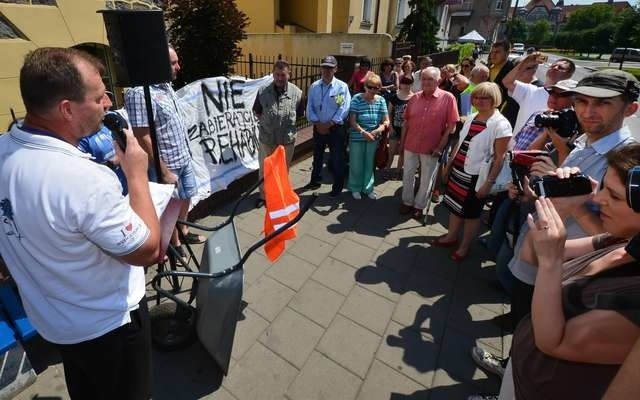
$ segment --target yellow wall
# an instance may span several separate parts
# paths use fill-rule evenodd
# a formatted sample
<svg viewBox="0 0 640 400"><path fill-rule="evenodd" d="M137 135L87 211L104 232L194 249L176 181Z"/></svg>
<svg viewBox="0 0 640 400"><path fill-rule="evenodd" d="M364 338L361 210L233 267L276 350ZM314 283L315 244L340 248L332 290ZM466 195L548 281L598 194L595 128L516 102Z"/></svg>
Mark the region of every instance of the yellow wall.
<svg viewBox="0 0 640 400"><path fill-rule="evenodd" d="M278 10L276 9L279 0L235 0L238 9L244 12L249 18L250 23L246 30L249 33L272 33L276 31L275 22L278 18Z"/></svg>
<svg viewBox="0 0 640 400"><path fill-rule="evenodd" d="M350 0L333 0L332 11L332 33L347 33L349 28L348 24Z"/></svg>
<svg viewBox="0 0 640 400"><path fill-rule="evenodd" d="M291 23L302 26L304 28L312 32L318 32L318 2L327 0L307 0L303 1L297 0L280 0L280 21L286 23Z"/></svg>
<svg viewBox="0 0 640 400"><path fill-rule="evenodd" d="M280 54L289 57L322 57L328 54L340 54L340 43L354 43L353 55L366 55L370 57L379 57L391 55L392 39L389 34L350 34L334 33L332 34L249 34L247 39L239 44L245 56L251 53L264 56L276 56Z"/></svg>
<svg viewBox="0 0 640 400"><path fill-rule="evenodd" d="M19 39L0 39L0 52L2 59L0 66L0 132L4 131L10 120L9 107L13 108L19 117L24 116L24 108L20 96L18 78L23 59L27 52L36 48L48 46L69 47L86 42L101 43L106 44L106 35L101 15L97 14L96 10L104 8L106 2L98 0L57 0L57 7L0 3L0 12L27 37L27 40Z"/></svg>

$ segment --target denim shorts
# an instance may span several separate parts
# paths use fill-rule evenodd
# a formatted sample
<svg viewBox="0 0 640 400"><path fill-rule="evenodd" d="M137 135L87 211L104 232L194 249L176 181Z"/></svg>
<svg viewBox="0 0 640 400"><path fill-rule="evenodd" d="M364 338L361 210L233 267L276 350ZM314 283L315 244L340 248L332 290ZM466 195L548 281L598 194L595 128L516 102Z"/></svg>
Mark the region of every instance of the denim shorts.
<svg viewBox="0 0 640 400"><path fill-rule="evenodd" d="M176 184L177 197L181 199L189 199L197 193L197 186L191 161L187 164L179 169L170 169L171 172L176 175L178 180ZM151 166L148 173L150 182L151 181L157 182L155 171L153 167Z"/></svg>

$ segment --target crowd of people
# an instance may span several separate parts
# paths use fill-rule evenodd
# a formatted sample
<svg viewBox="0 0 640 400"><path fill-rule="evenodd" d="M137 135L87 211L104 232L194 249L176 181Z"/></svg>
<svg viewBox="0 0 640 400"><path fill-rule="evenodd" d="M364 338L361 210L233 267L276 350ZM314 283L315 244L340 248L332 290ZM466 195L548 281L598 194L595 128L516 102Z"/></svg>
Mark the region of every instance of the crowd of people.
<svg viewBox="0 0 640 400"><path fill-rule="evenodd" d="M572 79L576 67L570 59L558 58L550 64L543 82L536 77L537 67L546 59L536 50L510 62L508 40L493 42L487 66L471 56L456 64L434 66L431 57L419 57L417 67L409 57L383 60L378 76L364 57L347 83L335 77L339 64L333 55L322 58L320 78L308 88L306 102L302 90L290 82L290 64L280 59L273 66L273 82L259 90L253 108L258 119L260 175L264 175L264 159L282 145L291 164L298 120L303 114L313 126L313 166L307 190L320 189L327 146L332 184L329 196L336 198L346 189L355 200L377 200L375 164L382 138L390 141L383 177L403 180L398 213L422 220L429 198L440 201L448 211L448 232L430 241L432 246L451 249L450 260L459 263L469 256L487 208L489 233L482 241L496 261L496 278L510 299L511 313L494 322L514 331L511 358L502 359L479 347L469 349L471 358L482 368L503 378L500 394L471 396L475 398L525 399L602 398L626 358L608 398L638 390L632 367L638 363L640 308L629 295L640 295L640 188L640 148L623 121L637 112L640 83L631 74L616 70L596 71L577 81ZM97 387L104 398L148 398L150 387L149 334L143 271L139 266L158 261L160 227L148 190L148 179L176 185L184 219L195 187L186 131L175 92L169 83L151 85L153 115L158 135L158 161L154 158L142 88L130 88L124 97L131 128L125 149L114 145L120 175L109 174L86 154L101 146L100 121L112 104L100 76L103 66L93 57L73 49L42 48L27 55L19 81L27 116L0 139L0 199L3 203L3 233L0 237L0 252L20 290L27 313L42 336L56 345L62 354L67 384L72 398L95 397ZM174 244L200 242L205 239L182 228L173 235ZM177 52L168 48L173 80L180 69ZM159 173L147 175L148 163L157 161ZM85 182L73 190L64 190L71 182ZM265 204L262 188L256 206Z"/></svg>
<svg viewBox="0 0 640 400"><path fill-rule="evenodd" d="M470 348L470 356L481 368L504 377L500 394L474 395L470 399L512 399L601 398L640 335L640 304L616 309L623 301L600 309L595 299L603 293L613 297L640 293L640 269L633 254L640 254L633 239L640 231L640 203L634 198L637 185L629 181L634 166L640 166L640 150L623 121L638 111L639 82L631 74L616 70L596 71L578 81L571 79L577 66L569 59L559 57L549 64L543 81L536 76L537 68L548 59L534 50L512 61L508 58L510 43L503 39L492 44L487 65L470 56L457 64L434 66L430 57L420 57L417 68L410 59L387 59L380 66L381 76L374 73L369 59L362 59L347 84L335 77L337 62L331 55L322 61L322 79L312 84L306 114L314 129L314 171L307 189L319 189L325 147L330 147L330 170L333 175L332 198L339 195L344 183L354 199L376 199L374 159L379 142L386 134L390 141L387 171L395 164L397 172L381 176L402 178L402 193L398 212L422 220L429 195L440 201L439 187L443 187L443 205L449 212L447 233L432 240L431 246L451 248L450 259L459 263L467 257L481 227L483 213L489 208L487 222L490 234L480 239L496 261L496 278L510 299L511 312L493 321L508 330L515 330L510 359L502 359L479 347ZM618 393L630 389L629 373L619 379ZM573 189L579 179L588 183L586 193ZM331 111L321 119L318 115L325 108ZM348 157L344 157L343 143L347 143ZM335 103L339 91L341 103Z"/></svg>

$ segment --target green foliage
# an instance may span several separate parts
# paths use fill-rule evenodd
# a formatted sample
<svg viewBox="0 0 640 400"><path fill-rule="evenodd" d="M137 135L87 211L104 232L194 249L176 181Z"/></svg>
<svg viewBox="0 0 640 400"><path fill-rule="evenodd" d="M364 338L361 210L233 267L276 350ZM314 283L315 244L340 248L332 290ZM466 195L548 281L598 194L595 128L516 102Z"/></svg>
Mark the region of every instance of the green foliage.
<svg viewBox="0 0 640 400"><path fill-rule="evenodd" d="M448 46L447 50L458 50L459 52L458 59L458 63L460 63L462 59L463 59L467 57L471 57L473 53L473 49L475 48L475 44L471 43L466 43L462 44L460 43L456 43L449 46Z"/></svg>
<svg viewBox="0 0 640 400"><path fill-rule="evenodd" d="M401 31L398 36L398 40L411 42L415 43L418 54L425 54L435 52L437 49L436 34L439 28L439 23L435 16L438 3L434 0L409 0L408 4L412 11L403 22Z"/></svg>
<svg viewBox="0 0 640 400"><path fill-rule="evenodd" d="M640 47L640 5L638 5L633 9L625 10L619 14L618 18L619 24L618 28L614 35L614 42L616 47Z"/></svg>
<svg viewBox="0 0 640 400"><path fill-rule="evenodd" d="M612 21L614 18L614 13L612 7L604 3L596 4L578 10L571 14L564 28L567 31L577 31L594 28L600 24Z"/></svg>
<svg viewBox="0 0 640 400"><path fill-rule="evenodd" d="M541 19L533 23L529 28L528 36L527 41L529 44L542 45L548 43L551 38L551 25L547 20Z"/></svg>
<svg viewBox="0 0 640 400"><path fill-rule="evenodd" d="M507 35L511 43L524 43L527 41L528 31L528 26L522 18L517 17L507 22Z"/></svg>
<svg viewBox="0 0 640 400"><path fill-rule="evenodd" d="M165 14L168 24L168 32L170 40L181 60L182 69L178 78L177 86L182 86L195 80L229 74L230 69L241 54L241 50L237 45L240 41L246 38L245 29L249 23L247 15L238 9L234 0L168 0L165 6Z"/></svg>

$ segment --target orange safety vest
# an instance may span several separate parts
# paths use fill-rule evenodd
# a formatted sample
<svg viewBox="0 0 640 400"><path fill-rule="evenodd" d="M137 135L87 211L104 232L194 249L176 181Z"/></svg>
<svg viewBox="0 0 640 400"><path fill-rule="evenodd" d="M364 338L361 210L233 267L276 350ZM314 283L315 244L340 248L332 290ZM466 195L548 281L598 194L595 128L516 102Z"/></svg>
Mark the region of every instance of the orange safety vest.
<svg viewBox="0 0 640 400"><path fill-rule="evenodd" d="M264 190L266 211L265 216L264 227L265 237L296 217L299 211L299 196L294 192L289 179L284 147L280 144L273 153L264 159ZM265 244L265 251L269 260L273 262L281 255L285 248L285 240L296 238L296 229L294 225L283 232Z"/></svg>

